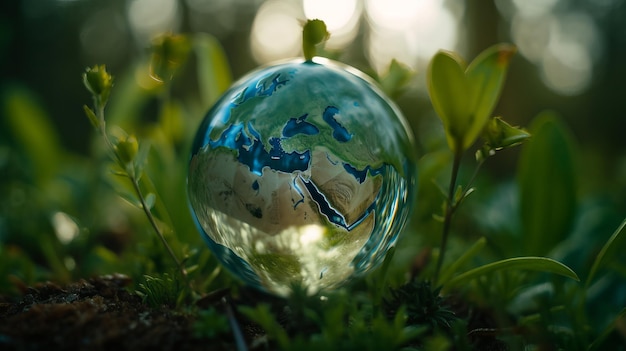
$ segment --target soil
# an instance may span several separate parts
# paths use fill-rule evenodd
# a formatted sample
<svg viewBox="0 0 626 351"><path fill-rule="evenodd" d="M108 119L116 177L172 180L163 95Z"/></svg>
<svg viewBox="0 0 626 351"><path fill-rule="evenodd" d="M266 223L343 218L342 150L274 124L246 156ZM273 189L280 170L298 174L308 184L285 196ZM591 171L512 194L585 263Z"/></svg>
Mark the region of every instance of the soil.
<svg viewBox="0 0 626 351"><path fill-rule="evenodd" d="M123 275L108 275L79 281L62 287L52 282L41 283L32 287L24 287L22 296L16 300L0 297L0 350L134 350L233 350L237 349L232 332L210 337L195 335L193 327L197 314L168 306L149 307L138 294L129 292L130 279ZM267 349L267 339L263 330L257 326L248 322L240 315L233 315L242 332L242 336L250 349ZM507 350L507 346L488 333L472 337L474 346L481 350ZM222 291L197 301L197 308L204 309L212 306L227 315L223 298L229 291ZM276 298L254 291L242 291L241 301L263 301L276 303ZM484 327L493 325L491 321L472 321L471 313L456 305L456 313L469 319L476 331L485 331Z"/></svg>
<svg viewBox="0 0 626 351"><path fill-rule="evenodd" d="M122 275L110 275L84 280L62 287L52 283L44 283L27 289L21 299L12 302L0 301L0 349L5 350L165 350L235 349L230 345L219 340L198 338L193 335L194 314L182 313L167 306L152 308L145 304L139 295L128 292L129 279Z"/></svg>

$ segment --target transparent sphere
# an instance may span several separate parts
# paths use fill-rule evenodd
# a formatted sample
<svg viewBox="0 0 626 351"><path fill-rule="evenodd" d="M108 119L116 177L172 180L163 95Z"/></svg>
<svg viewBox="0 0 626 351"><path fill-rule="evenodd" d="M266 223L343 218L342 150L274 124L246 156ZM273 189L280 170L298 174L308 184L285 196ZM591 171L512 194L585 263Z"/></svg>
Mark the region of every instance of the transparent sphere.
<svg viewBox="0 0 626 351"><path fill-rule="evenodd" d="M327 60L293 61L262 68L249 74L234 84L210 110L201 125L193 143L188 178L188 195L195 219L208 245L225 267L248 284L278 295L287 295L294 284L302 285L310 293L333 288L376 267L396 240L410 213L416 177L413 136L399 109L362 73L353 68Z"/></svg>

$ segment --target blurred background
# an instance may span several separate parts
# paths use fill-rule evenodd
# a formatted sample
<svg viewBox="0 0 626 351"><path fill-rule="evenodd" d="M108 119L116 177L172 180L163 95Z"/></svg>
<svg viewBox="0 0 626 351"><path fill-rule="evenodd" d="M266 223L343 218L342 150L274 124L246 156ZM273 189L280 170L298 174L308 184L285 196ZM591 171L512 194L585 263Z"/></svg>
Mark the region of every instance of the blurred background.
<svg viewBox="0 0 626 351"><path fill-rule="evenodd" d="M15 0L3 2L0 18L1 85L18 84L30 89L53 118L54 128L62 132L62 145L73 150L84 150L87 140L84 131L88 126L80 107L87 97L79 78L83 68L89 65L104 63L115 76L130 70L132 62L145 53L155 35L165 32L182 33L206 32L214 36L223 44L235 79L258 65L300 54L300 25L305 18L319 18L326 21L332 36L326 48L339 53L337 58L367 71L384 72L393 57L419 72L415 87L424 99L422 76L429 59L439 49L457 50L468 60L489 45L503 41L511 42L518 46L519 54L513 64L499 112L513 122L523 125L539 111L548 108L560 112L585 147L596 149L603 154L621 155L626 147L622 134L625 129L623 83L626 73L626 3L622 0L508 0L486 1L435 0L180 0ZM406 114L423 113L418 107L410 106Z"/></svg>
<svg viewBox="0 0 626 351"><path fill-rule="evenodd" d="M393 57L421 73L432 55L439 49L457 50L468 60L489 45L502 41L512 42L519 48L499 111L513 122L523 125L539 111L548 108L561 113L585 147L597 149L603 153L621 154L626 146L622 136L625 126L622 85L626 74L625 62L626 56L626 3L622 0L507 0L485 1L435 0L180 0L14 0L3 2L0 18L0 40L2 85L19 84L31 90L54 119L54 128L64 133L63 145L74 150L84 150L87 139L82 131L88 128L80 107L87 96L78 77L85 66L103 62L115 76L127 72L136 58L145 53L155 35L165 32L182 33L206 32L214 36L223 44L235 79L260 64L300 55L300 23L306 18L320 18L326 21L332 36L326 48L338 52L338 59L368 71L384 72ZM415 85L423 99L423 83Z"/></svg>
<svg viewBox="0 0 626 351"><path fill-rule="evenodd" d="M80 77L86 66L103 63L117 79L111 102L124 100L129 81L141 87L144 77L136 72L149 54L155 36L164 33L207 33L221 43L230 68L230 76L235 79L264 63L301 55L301 24L308 18L324 19L332 36L326 45L327 55L356 67L375 77L383 75L394 58L416 72L404 93L396 99L415 130L420 156L445 144L440 125L431 107L425 87L425 72L429 60L438 49L457 50L468 62L484 49L498 42L512 42L519 50L512 63L501 100L495 112L514 125L527 126L539 112L552 109L572 132L576 147L577 190L582 198L602 199L604 213L611 212L602 230L606 239L626 211L626 89L626 0L615 0L266 0L9 0L0 4L0 96L2 103L0 130L0 191L0 240L7 250L33 251L34 260L58 267L54 271L79 276L81 272L73 273L77 260L88 261L80 251L87 243L68 245L84 231L99 231L107 252L95 250L99 261L126 244L124 224L119 221L120 208L102 205L111 201L107 191L98 191L98 170L92 172L93 131L81 107L91 101ZM500 183L514 178L518 151L512 150L497 156L497 162L490 162L485 173ZM180 97L198 95L193 72L182 76L174 93ZM150 126L159 107L150 98L138 110L141 122ZM24 233L54 231L52 249L33 241ZM185 174L185 143L178 151L180 174ZM51 187L41 186L48 173L55 173ZM196 108L192 126L193 130L204 114ZM175 195L183 205L185 196L179 191ZM22 267L15 253L15 267ZM55 250L65 252L57 260ZM43 230L36 222L48 223Z"/></svg>

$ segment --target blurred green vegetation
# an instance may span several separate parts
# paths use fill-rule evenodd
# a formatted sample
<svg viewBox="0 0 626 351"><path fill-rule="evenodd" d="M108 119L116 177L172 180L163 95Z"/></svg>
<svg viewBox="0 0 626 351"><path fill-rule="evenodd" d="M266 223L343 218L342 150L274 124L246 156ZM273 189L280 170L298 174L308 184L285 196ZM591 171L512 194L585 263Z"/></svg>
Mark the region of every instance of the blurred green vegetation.
<svg viewBox="0 0 626 351"><path fill-rule="evenodd" d="M184 1L180 28L189 44L181 66L157 79L152 75L161 54L150 42L140 42L125 24L116 56L85 53L84 27L96 12L109 11L112 21L124 20L128 5L123 1L20 1L3 2L0 18L0 294L13 295L26 286L45 280L67 282L88 276L121 272L132 277L137 290L149 294L161 288L166 304L180 300L165 283L179 274L153 233L128 184L114 173L103 143L90 126L81 106L91 101L80 79L85 67L104 63L116 78L106 118L112 135L134 134L148 153L141 188L155 199L152 209L177 255L184 261L195 289L202 293L237 285L211 255L196 230L187 206L185 181L191 137L207 109L233 81L256 65L248 46L250 24L261 1L237 2L246 7L235 19L233 31L205 33L191 31ZM500 327L525 331L503 335L518 350L524 345L550 342L568 351L622 344L626 290L625 230L620 225L626 215L626 155L623 83L626 73L625 1L612 1L611 10L598 20L605 49L589 89L575 96L562 96L543 85L536 66L519 55L514 56L496 114L517 125L525 126L534 137L521 148L503 151L490 158L475 180L476 190L456 213L443 272L449 278L490 262L525 255L546 256L566 264L583 280L579 283L550 275L515 270L486 273L455 290L478 308L489 309ZM432 278L442 224L432 217L441 211L442 195L433 183L446 184L453 155L447 150L445 134L424 91L424 71L408 77L388 75L379 79L384 86L403 79L409 84L395 97L415 131L419 155L419 190L411 223L401 237L392 260L381 271L350 285L357 298L341 290L330 302L324 309L302 303L300 312L317 323L317 346L354 337L367 344L386 346L423 335L425 330L408 328L400 317L390 321L375 312L387 286L402 288L408 276ZM490 2L468 2L462 18L468 32L464 57L473 57L483 49L499 41L512 41L505 29L513 24ZM288 341L264 304L243 312L268 330L269 338L285 349L302 349L306 333ZM361 33L350 47L335 54L338 59L376 75L364 55ZM461 163L460 182L467 183L476 163L470 156ZM351 329L331 329L349 317L360 323ZM430 332L429 346L443 343L440 330ZM376 325L381 337L373 341L364 337ZM582 11L592 6L584 1L573 1L571 5ZM160 77L172 67L159 67ZM212 335L212 327L198 332ZM217 333L229 329L220 324ZM456 339L458 346L468 342Z"/></svg>

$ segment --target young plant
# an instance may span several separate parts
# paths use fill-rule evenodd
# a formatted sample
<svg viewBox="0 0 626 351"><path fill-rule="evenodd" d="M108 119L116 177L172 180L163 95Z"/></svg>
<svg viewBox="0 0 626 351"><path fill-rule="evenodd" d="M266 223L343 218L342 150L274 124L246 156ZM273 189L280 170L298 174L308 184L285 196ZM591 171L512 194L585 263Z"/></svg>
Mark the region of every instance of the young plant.
<svg viewBox="0 0 626 351"><path fill-rule="evenodd" d="M184 290L186 297L196 296L195 291L210 291L216 283L231 283L204 244L189 213L185 191L189 148L201 116L231 83L230 70L224 52L216 39L206 34L182 35L165 34L154 39L148 57L141 57L128 74L115 81L115 98L110 100L113 79L103 66L94 66L85 72L84 81L94 100L93 108L84 106L85 112L98 133L103 138L109 158L113 161L113 172L118 178L113 184L123 198L140 209L148 220L149 231L155 232L154 240L143 240L138 243L143 265L135 274L143 278L144 287L150 286L147 276L151 276L152 282L159 281ZM197 85L189 84L182 85L177 83L188 74L195 74ZM146 111L150 111L149 118L142 118ZM127 134L120 126L133 132ZM168 255L174 264L168 265ZM156 113L149 108L156 106ZM170 266L177 267L173 273ZM193 54L197 60L189 59ZM193 67L188 62L197 63ZM112 129L108 124L116 124Z"/></svg>
<svg viewBox="0 0 626 351"><path fill-rule="evenodd" d="M474 278L487 272L505 269L537 270L559 274L578 280L576 274L563 264L551 259L540 257L523 257L504 260L486 265L452 278L449 270L444 279L440 276L445 257L453 216L464 199L475 190L472 187L473 177L465 187L456 184L463 156L482 134L485 143L476 153L477 166L474 175L486 159L497 151L517 145L529 138L530 134L522 129L510 126L499 117L491 117L500 96L511 58L516 50L514 46L507 44L499 44L486 49L468 65L456 53L441 51L434 56L429 65L427 75L427 84L433 107L442 121L449 147L453 155L452 170L448 189L443 191L445 198L442 220L443 224L441 243L433 280L438 285L444 285L444 289L467 282ZM473 254L478 250L470 250Z"/></svg>
<svg viewBox="0 0 626 351"><path fill-rule="evenodd" d="M131 185L139 202L139 206L143 211L155 233L175 263L181 274L186 279L187 273L184 266L173 251L151 211L155 202L155 194L143 194L140 186L140 182L148 153L148 147L144 146L140 149L139 144L135 136L129 135L124 132L115 140L111 140L106 127L105 112L105 107L109 99L113 84L113 77L106 70L105 65L97 65L87 69L83 76L84 85L91 92L94 102L94 110L84 105L84 110L91 123L101 136L105 143L109 155L114 162L115 167L112 173L127 179Z"/></svg>
<svg viewBox="0 0 626 351"><path fill-rule="evenodd" d="M322 21L318 19L309 20L304 24L302 33L303 51L304 56L306 61L311 61L316 54L318 45L322 45L330 38L330 34L327 30L326 24Z"/></svg>

